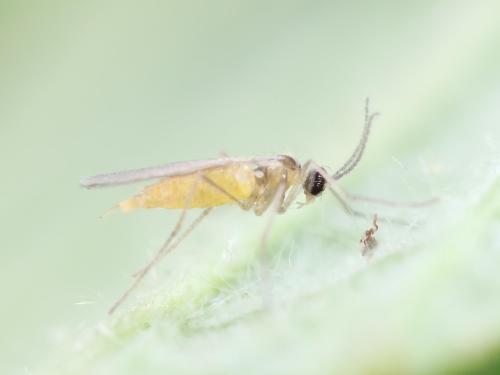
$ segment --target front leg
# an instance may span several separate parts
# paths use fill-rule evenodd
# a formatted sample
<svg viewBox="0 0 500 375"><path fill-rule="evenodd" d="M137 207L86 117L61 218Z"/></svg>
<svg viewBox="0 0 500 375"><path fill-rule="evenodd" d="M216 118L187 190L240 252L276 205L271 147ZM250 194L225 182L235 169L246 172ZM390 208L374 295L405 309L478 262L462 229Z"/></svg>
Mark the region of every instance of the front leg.
<svg viewBox="0 0 500 375"><path fill-rule="evenodd" d="M303 189L303 185L306 179L312 163L312 160L307 160L301 168L301 172L299 178L299 182L295 185L292 188L286 197L282 202L278 210L279 213L285 213ZM308 201L300 206L307 205Z"/></svg>

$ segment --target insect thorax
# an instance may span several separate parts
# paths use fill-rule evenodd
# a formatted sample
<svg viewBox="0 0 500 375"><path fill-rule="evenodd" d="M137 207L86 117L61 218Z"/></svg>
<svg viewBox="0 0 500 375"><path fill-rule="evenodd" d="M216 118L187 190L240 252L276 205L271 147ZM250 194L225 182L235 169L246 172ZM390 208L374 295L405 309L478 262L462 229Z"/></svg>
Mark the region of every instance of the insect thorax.
<svg viewBox="0 0 500 375"><path fill-rule="evenodd" d="M256 183L256 189L253 198L253 206L254 212L258 215L262 214L271 204L282 184L284 184L284 194L292 186L300 185L300 165L292 157L281 155L276 159L257 165L254 172ZM277 199L284 199L282 197Z"/></svg>

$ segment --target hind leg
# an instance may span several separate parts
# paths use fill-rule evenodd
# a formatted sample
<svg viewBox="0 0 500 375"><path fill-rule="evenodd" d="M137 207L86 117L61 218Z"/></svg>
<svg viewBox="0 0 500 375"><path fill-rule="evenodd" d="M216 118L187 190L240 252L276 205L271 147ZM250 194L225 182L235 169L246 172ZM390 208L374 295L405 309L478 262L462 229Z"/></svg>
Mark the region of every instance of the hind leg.
<svg viewBox="0 0 500 375"><path fill-rule="evenodd" d="M180 231L187 215L187 211L197 186L199 182L199 178L194 182L186 199L184 206L175 226L167 239L157 252L153 258L148 262L146 266L134 274L135 279L133 283L113 305L108 312L109 314L113 314L116 309L121 305L149 272L161 259L165 254L173 250L185 237L185 235L172 246L174 240ZM194 223L198 222L208 214L205 210Z"/></svg>

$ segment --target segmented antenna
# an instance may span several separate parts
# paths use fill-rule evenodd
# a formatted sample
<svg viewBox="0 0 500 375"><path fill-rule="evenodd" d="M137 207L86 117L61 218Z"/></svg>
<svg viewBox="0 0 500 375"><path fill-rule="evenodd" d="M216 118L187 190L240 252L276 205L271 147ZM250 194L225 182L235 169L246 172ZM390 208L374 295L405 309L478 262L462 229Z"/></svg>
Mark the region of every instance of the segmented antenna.
<svg viewBox="0 0 500 375"><path fill-rule="evenodd" d="M356 148L351 156L344 164L341 168L334 173L333 179L338 180L352 171L360 161L365 149L366 145L370 132L372 123L374 118L380 114L376 112L372 114L369 113L369 98L367 98L365 104L365 122L362 135L358 144Z"/></svg>

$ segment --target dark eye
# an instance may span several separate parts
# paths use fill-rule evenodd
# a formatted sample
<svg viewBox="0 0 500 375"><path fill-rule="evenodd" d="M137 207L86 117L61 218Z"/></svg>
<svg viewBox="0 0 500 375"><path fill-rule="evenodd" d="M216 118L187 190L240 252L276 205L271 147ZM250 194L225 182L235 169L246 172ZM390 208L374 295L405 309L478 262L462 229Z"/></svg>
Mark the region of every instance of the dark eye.
<svg viewBox="0 0 500 375"><path fill-rule="evenodd" d="M305 182L304 183L304 190L309 194L313 196L316 196L320 194L324 191L326 182L324 177L317 171L313 170L308 175Z"/></svg>

